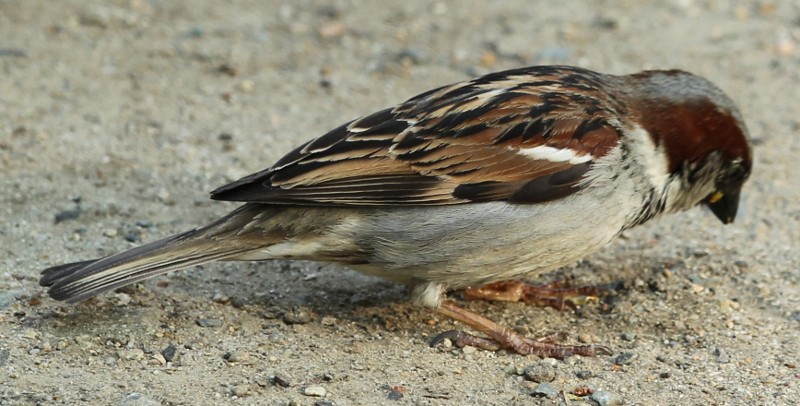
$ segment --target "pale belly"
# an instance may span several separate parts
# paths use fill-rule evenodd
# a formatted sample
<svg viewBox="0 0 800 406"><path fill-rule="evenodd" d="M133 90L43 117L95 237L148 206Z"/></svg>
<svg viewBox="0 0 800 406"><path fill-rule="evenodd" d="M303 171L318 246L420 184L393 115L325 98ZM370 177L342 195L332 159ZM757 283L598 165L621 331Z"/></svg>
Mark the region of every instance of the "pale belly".
<svg viewBox="0 0 800 406"><path fill-rule="evenodd" d="M477 285L544 273L575 262L607 245L618 233L624 223L623 208L609 211L620 215L602 216L590 215L579 208L584 203L575 198L576 210L564 205L506 205L498 203L487 203L461 206L456 210L452 207L406 208L394 208L390 210L372 210L365 216L356 216L333 228L335 234L353 236L353 242L364 257L349 266L359 271L410 284L433 282L449 289ZM555 221L542 219L560 219Z"/></svg>

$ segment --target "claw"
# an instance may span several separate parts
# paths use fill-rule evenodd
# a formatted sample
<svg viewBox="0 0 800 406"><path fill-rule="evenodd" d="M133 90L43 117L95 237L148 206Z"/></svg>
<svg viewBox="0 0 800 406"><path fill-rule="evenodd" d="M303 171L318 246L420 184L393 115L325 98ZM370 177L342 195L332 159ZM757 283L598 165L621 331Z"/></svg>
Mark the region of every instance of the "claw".
<svg viewBox="0 0 800 406"><path fill-rule="evenodd" d="M429 346L431 347L435 347L446 339L448 339L453 342L457 342L458 338L463 332L456 330L449 330L443 332L439 334L431 340Z"/></svg>

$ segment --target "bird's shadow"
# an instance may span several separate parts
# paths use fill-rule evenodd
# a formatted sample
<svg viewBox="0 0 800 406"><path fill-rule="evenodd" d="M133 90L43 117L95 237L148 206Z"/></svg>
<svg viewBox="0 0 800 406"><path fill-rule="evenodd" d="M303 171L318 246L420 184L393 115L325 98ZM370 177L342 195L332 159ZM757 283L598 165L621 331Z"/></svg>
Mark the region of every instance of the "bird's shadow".
<svg viewBox="0 0 800 406"><path fill-rule="evenodd" d="M406 286L354 271L342 266L305 261L274 260L248 263L220 263L186 270L118 290L131 303L121 306L111 294L73 307L61 306L43 320L57 315L61 322L52 327L55 331L73 329L78 325L89 334L99 334L118 323L133 324L156 312L160 312L159 320L162 324L198 322L198 318L212 318L221 311L219 306L231 306L242 312L270 320L279 320L286 324L315 322L330 317L350 323L364 330L413 330L422 325L430 329L431 310L415 306L407 302ZM603 297L602 306L593 308L600 312L607 312L625 290L625 283L615 283L611 290L614 294ZM549 279L562 280L570 278L572 268L549 274ZM467 306L485 311L491 306L505 306L501 303ZM454 299L461 299L459 294L450 294ZM568 312L575 309L563 308Z"/></svg>

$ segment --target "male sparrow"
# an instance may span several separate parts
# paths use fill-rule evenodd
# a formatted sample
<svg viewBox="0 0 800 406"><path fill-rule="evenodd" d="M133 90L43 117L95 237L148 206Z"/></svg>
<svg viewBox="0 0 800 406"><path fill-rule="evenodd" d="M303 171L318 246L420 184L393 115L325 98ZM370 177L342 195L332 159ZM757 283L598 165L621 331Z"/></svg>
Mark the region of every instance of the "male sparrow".
<svg viewBox="0 0 800 406"><path fill-rule="evenodd" d="M751 148L743 118L731 99L706 79L679 70L649 71L623 76L608 75L570 66L537 66L504 71L430 90L398 105L346 123L288 153L271 167L212 191L211 199L247 203L211 224L100 259L55 266L44 271L40 282L54 299L75 302L115 288L171 271L218 260L304 259L333 262L408 285L411 302L434 309L487 335L483 338L456 331L445 334L458 344L557 357L574 353L592 355L608 351L602 346L573 346L526 338L444 299L448 290L475 287L545 273L583 258L605 246L621 232L663 214L684 211L703 202L726 225L735 218L741 188L751 171Z"/></svg>

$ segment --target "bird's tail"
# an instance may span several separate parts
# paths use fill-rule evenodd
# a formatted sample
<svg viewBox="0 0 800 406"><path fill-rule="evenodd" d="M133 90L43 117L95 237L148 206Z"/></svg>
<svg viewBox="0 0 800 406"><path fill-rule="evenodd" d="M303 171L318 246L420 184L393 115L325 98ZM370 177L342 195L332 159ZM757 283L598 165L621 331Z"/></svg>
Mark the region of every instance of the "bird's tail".
<svg viewBox="0 0 800 406"><path fill-rule="evenodd" d="M253 218L247 215L248 209L246 205L227 216L208 226L192 230L141 246L107 257L94 260L77 262L55 266L42 271L40 285L49 287L48 293L52 298L69 302L77 302L107 291L164 273L210 262L235 257L259 247L246 239L237 237L233 231L242 219Z"/></svg>

